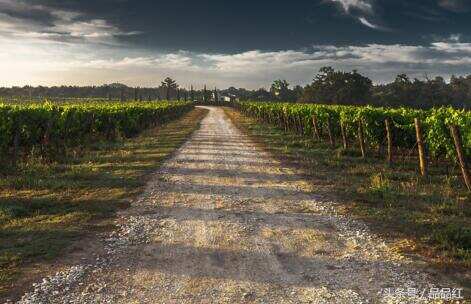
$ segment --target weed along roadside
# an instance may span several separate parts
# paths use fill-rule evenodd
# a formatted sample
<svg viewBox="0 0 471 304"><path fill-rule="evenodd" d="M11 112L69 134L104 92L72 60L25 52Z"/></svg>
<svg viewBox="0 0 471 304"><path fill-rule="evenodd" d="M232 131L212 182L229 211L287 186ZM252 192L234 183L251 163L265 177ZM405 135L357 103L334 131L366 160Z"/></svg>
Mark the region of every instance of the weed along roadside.
<svg viewBox="0 0 471 304"><path fill-rule="evenodd" d="M116 211L129 207L129 202L141 192L151 173L178 148L182 145L198 126L207 111L199 107L192 110L183 112L169 121L139 132L139 135L128 138L117 138L113 141L103 140L88 143L85 149L77 150L73 146L67 150L67 157L52 160L35 153L35 149L23 148L22 156L18 158L15 165L1 166L0 200L0 303L3 295L20 295L28 285L42 276L61 269L62 265L75 263L73 255L80 256L80 251L93 245L94 234L112 229L112 220ZM62 256L70 256L65 261Z"/></svg>
<svg viewBox="0 0 471 304"><path fill-rule="evenodd" d="M469 206L471 197L462 178L460 170L466 165L457 166L452 162L431 158L427 167L425 160L419 161L418 153L413 150L402 150L392 146L391 139L391 122L387 119L382 119L385 124L385 148L374 149L370 142L367 149L362 147L363 138L356 143L353 130L347 143L332 147L333 141L329 135L327 124L321 127L319 115L304 119L304 112L292 110L292 116L284 116L274 111L264 113L264 107L276 109L277 104L251 103L242 103L235 107L241 109L242 113L231 108L226 108L226 113L236 124L275 156L296 167L302 168L317 191L336 198L344 212L369 223L372 230L387 238L399 252L418 256L440 271L446 273L467 284L471 282L468 276L471 263L471 214ZM310 123L309 127L299 126L293 117L299 114L303 122ZM410 129L411 135L403 134L403 140L414 140L416 129ZM342 140L343 132L339 124L338 137ZM362 133L358 127L357 140ZM292 105L301 109L308 106ZM417 135L423 136L419 127ZM284 107L289 109L290 105L284 103ZM260 107L258 111L250 108Z"/></svg>

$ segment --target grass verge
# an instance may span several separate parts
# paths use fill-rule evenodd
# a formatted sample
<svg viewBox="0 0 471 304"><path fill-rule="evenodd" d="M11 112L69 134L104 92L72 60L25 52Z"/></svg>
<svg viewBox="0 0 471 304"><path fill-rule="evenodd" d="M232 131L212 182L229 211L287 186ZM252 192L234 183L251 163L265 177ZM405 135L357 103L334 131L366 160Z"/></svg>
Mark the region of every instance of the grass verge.
<svg viewBox="0 0 471 304"><path fill-rule="evenodd" d="M462 187L460 177L456 175L434 175L428 179L421 179L416 173L417 163L402 163L388 169L383 160L376 158L361 159L356 150L332 150L326 144L290 133L275 127L260 123L230 108L225 108L226 113L238 127L259 142L275 156L290 164L304 169L318 191L334 198L342 205L343 211L369 223L372 230L392 241L395 248L404 254L419 255L432 265L457 277L465 273L469 274L471 260L471 195Z"/></svg>
<svg viewBox="0 0 471 304"><path fill-rule="evenodd" d="M79 156L55 163L50 163L36 159L31 159L13 168L0 168L0 298L15 288L15 284L22 275L26 275L25 270L30 271L33 264L54 260L76 241L91 233L109 228L111 219L117 210L129 206L129 201L141 192L150 172L155 171L164 160L183 144L192 132L198 127L201 120L206 114L207 110L196 108L181 118L154 129L144 131L141 135L135 138L121 141L98 143L87 150Z"/></svg>

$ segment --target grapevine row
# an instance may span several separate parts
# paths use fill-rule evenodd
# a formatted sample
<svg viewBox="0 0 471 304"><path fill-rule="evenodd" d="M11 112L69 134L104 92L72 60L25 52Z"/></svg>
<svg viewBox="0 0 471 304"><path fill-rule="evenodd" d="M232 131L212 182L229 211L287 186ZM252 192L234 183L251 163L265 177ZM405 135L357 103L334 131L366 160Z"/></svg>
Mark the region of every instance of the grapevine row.
<svg viewBox="0 0 471 304"><path fill-rule="evenodd" d="M447 107L443 107L426 110L419 110L407 108L390 108L347 106L339 105L301 104L264 102L236 102L235 106L247 115L252 116L264 122L305 135L319 138L324 136L329 138L332 146L336 145L335 139L342 139L344 148L354 140L361 148L363 153L368 150L383 148L388 142L386 123L390 131L390 142L397 148L407 150L414 149L418 145L416 125L419 125L427 153L436 158L457 159L456 145L450 131L450 127L454 127L460 131L462 153L465 160L471 156L471 112Z"/></svg>
<svg viewBox="0 0 471 304"><path fill-rule="evenodd" d="M0 154L8 157L36 153L59 153L66 148L86 145L92 142L103 140L113 140L120 137L127 138L134 136L142 130L168 121L177 118L194 107L189 103L185 102L111 103L95 103L55 105L51 103L19 105L0 104Z"/></svg>

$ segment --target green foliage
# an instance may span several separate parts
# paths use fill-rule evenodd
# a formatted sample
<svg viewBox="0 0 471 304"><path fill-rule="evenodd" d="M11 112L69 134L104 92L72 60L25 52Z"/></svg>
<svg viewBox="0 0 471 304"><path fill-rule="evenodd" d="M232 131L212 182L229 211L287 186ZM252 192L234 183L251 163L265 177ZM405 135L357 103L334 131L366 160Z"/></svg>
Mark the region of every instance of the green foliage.
<svg viewBox="0 0 471 304"><path fill-rule="evenodd" d="M464 227L454 223L450 223L444 227L440 230L436 231L433 237L437 241L444 247L449 247L456 246L458 249L469 252L471 249L471 229L468 227Z"/></svg>
<svg viewBox="0 0 471 304"><path fill-rule="evenodd" d="M366 106L327 105L315 104L303 104L260 102L239 102L235 105L247 114L269 123L290 129L297 130L302 129L302 133L306 135L313 134L312 116L316 116L320 130L325 130L329 119L333 124L334 135L340 136L340 121L345 126L347 137L354 140L357 134L358 122L363 122L366 141L371 146L377 146L385 143L385 119L389 118L393 125L393 142L396 147L407 149L414 148L416 141L414 119L419 118L423 124L424 136L428 149L434 156L445 156L451 158L455 158L455 151L453 141L450 134L449 125L454 124L460 127L466 156L471 155L471 112L447 107L434 108L429 110L419 110L407 108L386 108Z"/></svg>
<svg viewBox="0 0 471 304"><path fill-rule="evenodd" d="M289 87L289 83L285 80L283 80L279 79L274 81L271 86L270 91L272 95L276 100L289 101L293 101L297 100L296 91L290 89Z"/></svg>
<svg viewBox="0 0 471 304"><path fill-rule="evenodd" d="M178 93L178 85L176 81L169 77L168 77L164 79L165 80L161 83L161 87L165 89L166 95L166 100L170 100L170 95L172 91L177 91Z"/></svg>
<svg viewBox="0 0 471 304"><path fill-rule="evenodd" d="M0 219L9 218L16 218L28 214L28 213L27 209L22 206L17 205L13 204L3 203L1 204L0 205Z"/></svg>
<svg viewBox="0 0 471 304"><path fill-rule="evenodd" d="M306 87L302 96L301 100L307 102L314 102L321 101L336 104L362 104L370 99L373 85L371 80L363 76L356 71L350 72L336 71L330 67L323 67L315 77L312 83Z"/></svg>
<svg viewBox="0 0 471 304"><path fill-rule="evenodd" d="M134 136L142 130L173 119L178 117L192 108L191 104L186 102L110 103L88 103L57 105L51 103L37 104L13 105L0 104L0 153L10 155L14 153L50 155L52 153L59 153L68 147L75 147L101 140L113 140L120 137L127 138Z"/></svg>

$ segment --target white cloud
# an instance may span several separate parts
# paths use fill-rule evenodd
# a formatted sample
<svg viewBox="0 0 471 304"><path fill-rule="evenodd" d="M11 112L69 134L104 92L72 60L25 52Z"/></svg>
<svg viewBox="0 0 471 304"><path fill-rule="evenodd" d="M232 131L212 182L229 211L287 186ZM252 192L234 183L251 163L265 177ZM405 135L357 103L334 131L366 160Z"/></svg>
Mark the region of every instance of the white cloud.
<svg viewBox="0 0 471 304"><path fill-rule="evenodd" d="M358 19L360 22L361 23L366 26L373 29L380 30L384 30L384 28L378 25L376 25L370 22L364 17L359 17Z"/></svg>
<svg viewBox="0 0 471 304"><path fill-rule="evenodd" d="M0 75L0 86L23 85L96 84L122 82L137 86L153 86L158 84L163 77L170 76L178 80L180 84L186 86L190 84L226 87L231 85L252 88L269 85L273 79L282 78L293 84L307 84L321 66L330 66L345 70L355 69L379 82L392 80L398 73L407 73L414 77L419 77L426 73L429 75L440 74L446 77L452 74L467 74L471 63L471 43L457 42L450 40L439 41L424 46L395 44L391 45L377 44L350 46L316 45L306 50L293 50L271 51L254 50L232 54L212 54L183 51L167 53L140 52L122 48L103 45L77 44L64 44L60 42L45 43L32 40L27 42L22 39L4 38L0 50L0 69L8 72Z"/></svg>
<svg viewBox="0 0 471 304"><path fill-rule="evenodd" d="M248 73L262 69L283 68L298 66L308 61L316 59L320 59L326 54L322 51L313 53L308 53L290 50L273 52L264 52L256 50L235 54L205 54L199 55L216 70L221 71L238 71Z"/></svg>
<svg viewBox="0 0 471 304"><path fill-rule="evenodd" d="M97 59L86 62L77 61L73 63L74 66L79 67L84 67L96 69L123 70L134 68L157 69L167 69L188 71L190 70L195 71L200 68L194 64L193 60L187 52L179 52L177 53L165 54L157 56L126 57L119 59Z"/></svg>
<svg viewBox="0 0 471 304"><path fill-rule="evenodd" d="M362 46L343 46L339 47L330 45L313 46L311 52L290 50L273 52L264 52L257 50L236 54L222 54L210 55L204 54L199 56L204 58L211 68L223 72L237 72L249 74L263 70L268 71L276 69L284 69L297 68L301 66L314 65L319 63L332 64L344 63L351 64L360 64L365 65L369 64L400 63L420 63L425 60L424 56L427 52L435 49L435 46L428 47L416 46L410 46L397 44L393 45L370 44Z"/></svg>
<svg viewBox="0 0 471 304"><path fill-rule="evenodd" d="M449 40L453 42L460 42L460 41L462 37L462 35L460 34L452 34L449 36Z"/></svg>
<svg viewBox="0 0 471 304"><path fill-rule="evenodd" d="M350 15L357 20L363 25L369 28L376 30L384 31L388 31L389 29L385 27L375 23L371 22L369 19L373 18L375 14L373 3L374 0L326 0L327 3L331 3L335 4L346 14Z"/></svg>
<svg viewBox="0 0 471 304"><path fill-rule="evenodd" d="M327 0L329 1L338 4L346 13L350 13L352 9L356 9L366 13L372 13L373 11L373 7L370 1L364 0Z"/></svg>
<svg viewBox="0 0 471 304"><path fill-rule="evenodd" d="M465 43L455 42L451 41L453 42L438 42L432 43L432 49L445 53L449 54L470 53L471 55L471 43Z"/></svg>

